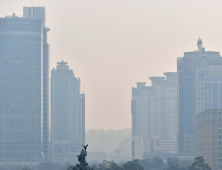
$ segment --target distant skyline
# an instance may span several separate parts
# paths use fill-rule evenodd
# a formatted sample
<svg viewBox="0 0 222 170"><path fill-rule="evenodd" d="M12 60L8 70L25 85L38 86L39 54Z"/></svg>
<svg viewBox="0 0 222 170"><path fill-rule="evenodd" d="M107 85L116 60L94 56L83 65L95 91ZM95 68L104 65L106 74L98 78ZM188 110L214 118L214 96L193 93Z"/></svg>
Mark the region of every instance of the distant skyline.
<svg viewBox="0 0 222 170"><path fill-rule="evenodd" d="M48 41L51 46L51 68L55 68L56 63L64 59L74 72L75 76L81 78L81 89L85 91L86 97L86 129L122 129L131 127L131 109L130 105L131 97L131 90L132 86L136 87L136 82L145 82L150 85L148 77L157 76L162 76L163 72L176 72L177 57L182 57L184 52L189 51L193 51L197 49L196 43L199 36L203 39L203 45L207 51L215 51L222 52L222 22L219 17L222 16L222 1L218 0L195 1L161 0L150 1L144 0L137 1L127 0L114 0L110 1L98 0L86 0L82 1L72 0L7 0L0 0L0 17L14 13L19 16L22 16L24 6L36 6L44 6L46 9L46 24L51 30L48 34Z"/></svg>

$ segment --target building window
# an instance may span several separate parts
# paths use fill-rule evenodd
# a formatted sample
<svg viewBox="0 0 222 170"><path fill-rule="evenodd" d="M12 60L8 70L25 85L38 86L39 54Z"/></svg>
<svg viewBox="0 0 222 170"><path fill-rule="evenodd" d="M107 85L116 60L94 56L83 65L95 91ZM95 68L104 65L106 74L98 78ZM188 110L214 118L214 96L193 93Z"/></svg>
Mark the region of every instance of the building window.
<svg viewBox="0 0 222 170"><path fill-rule="evenodd" d="M218 151L222 151L222 147L218 147Z"/></svg>
<svg viewBox="0 0 222 170"><path fill-rule="evenodd" d="M208 83L208 99L211 100L211 83Z"/></svg>

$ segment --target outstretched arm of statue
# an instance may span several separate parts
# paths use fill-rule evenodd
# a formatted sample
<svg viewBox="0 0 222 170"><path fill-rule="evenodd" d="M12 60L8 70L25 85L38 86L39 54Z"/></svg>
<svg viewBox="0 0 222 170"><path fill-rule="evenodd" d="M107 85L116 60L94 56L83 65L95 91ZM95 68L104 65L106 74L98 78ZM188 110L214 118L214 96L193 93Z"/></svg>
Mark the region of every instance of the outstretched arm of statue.
<svg viewBox="0 0 222 170"><path fill-rule="evenodd" d="M84 145L81 146L83 146L85 151L86 151L86 150L88 146L88 143L85 147Z"/></svg>

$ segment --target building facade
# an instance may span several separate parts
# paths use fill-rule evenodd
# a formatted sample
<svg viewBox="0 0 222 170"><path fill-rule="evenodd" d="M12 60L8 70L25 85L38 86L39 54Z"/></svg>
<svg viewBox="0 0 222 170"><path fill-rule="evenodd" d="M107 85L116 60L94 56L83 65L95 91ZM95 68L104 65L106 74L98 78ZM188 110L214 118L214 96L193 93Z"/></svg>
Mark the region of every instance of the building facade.
<svg viewBox="0 0 222 170"><path fill-rule="evenodd" d="M149 77L152 83L152 86L145 86L144 82L137 83L137 88L132 88L131 112L132 118L132 158L137 159L133 153L136 153L133 140L135 136L136 137L143 140L143 155L151 154L152 150L150 144L152 140L158 138L158 140L166 140L176 142L177 138L177 112L176 87L176 83L177 73L169 72L163 74L167 77ZM163 152L167 151L163 148L158 148Z"/></svg>
<svg viewBox="0 0 222 170"><path fill-rule="evenodd" d="M52 129L53 151L53 161L58 161L54 158L59 158L62 153L63 159L59 161L65 161L65 155L67 155L67 159L72 159L68 156L80 152L81 146L84 144L85 140L85 95L80 93L80 79L75 77L73 70L69 69L68 63L63 61L57 63L57 68L51 71L51 95Z"/></svg>
<svg viewBox="0 0 222 170"><path fill-rule="evenodd" d="M185 52L183 57L179 57L177 60L177 67L178 77L177 84L178 90L177 95L178 93L178 137L178 156L196 156L196 142L195 127L196 129L195 120L195 115L204 110L210 108L221 108L220 101L220 96L219 92L220 84L219 84L221 77L220 72L220 68L222 64L222 59L219 52L205 51L205 48L202 48L202 40L198 38L198 50L191 52Z"/></svg>
<svg viewBox="0 0 222 170"><path fill-rule="evenodd" d="M0 162L4 164L20 163L35 164L45 161L45 156L43 150L43 143L44 139L43 132L44 127L43 120L43 61L43 25L41 20L37 19L31 19L20 17L16 17L14 14L10 17L0 18L0 76L1 80L0 85L0 150Z"/></svg>
<svg viewBox="0 0 222 170"><path fill-rule="evenodd" d="M196 152L197 156L201 156L204 157L204 161L212 168L216 170L222 169L222 109L206 109L196 115Z"/></svg>
<svg viewBox="0 0 222 170"><path fill-rule="evenodd" d="M50 161L52 159L51 156L51 130L50 119L51 115L50 100L50 59L49 50L50 52L50 46L47 40L47 34L50 29L46 27L46 11L45 7L23 7L23 16L24 18L37 19L41 20L43 25L43 126L43 150L46 161Z"/></svg>

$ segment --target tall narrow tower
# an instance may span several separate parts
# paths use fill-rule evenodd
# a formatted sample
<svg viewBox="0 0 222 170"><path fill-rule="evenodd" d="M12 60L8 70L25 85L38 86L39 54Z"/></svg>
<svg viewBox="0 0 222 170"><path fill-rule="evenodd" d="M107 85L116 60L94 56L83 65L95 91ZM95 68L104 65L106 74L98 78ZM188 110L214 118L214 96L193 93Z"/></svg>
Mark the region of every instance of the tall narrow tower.
<svg viewBox="0 0 222 170"><path fill-rule="evenodd" d="M73 162L74 153L80 149L82 145L85 141L85 94L80 94L80 79L75 77L73 70L69 69L68 63L63 61L57 63L57 68L51 71L51 89L52 123L52 128L53 134L52 132L53 148L53 161L61 161L61 163L68 160Z"/></svg>

